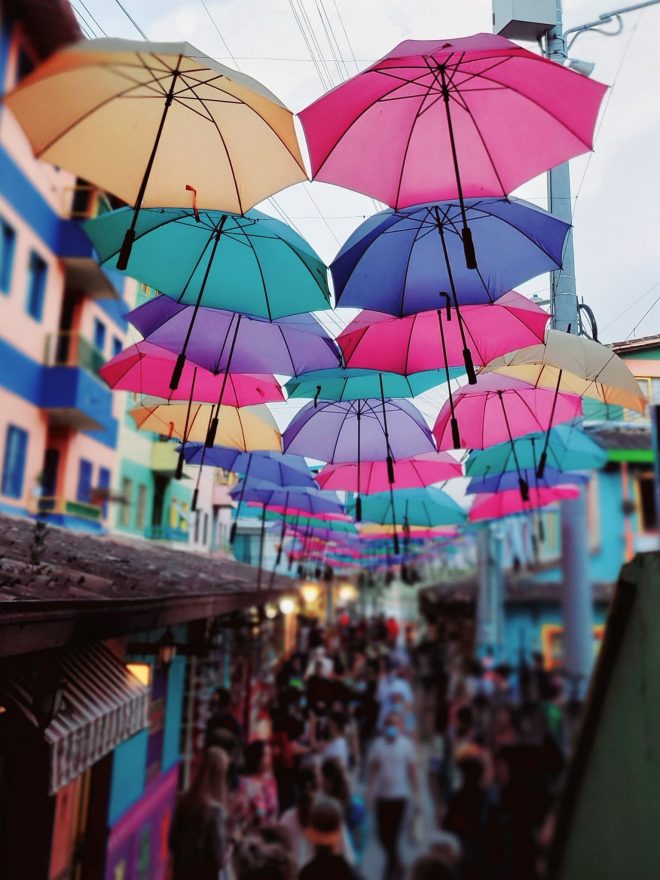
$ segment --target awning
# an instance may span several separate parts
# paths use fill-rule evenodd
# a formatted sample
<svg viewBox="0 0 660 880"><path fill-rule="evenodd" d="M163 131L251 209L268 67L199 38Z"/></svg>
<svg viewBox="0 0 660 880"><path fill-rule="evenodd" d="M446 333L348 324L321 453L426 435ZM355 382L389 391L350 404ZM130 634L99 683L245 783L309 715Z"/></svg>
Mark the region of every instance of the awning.
<svg viewBox="0 0 660 880"><path fill-rule="evenodd" d="M102 758L123 742L148 726L149 689L140 683L104 644L97 643L90 646L63 649L49 653L43 664L36 663L33 657L31 664L2 675L0 691L36 728L41 727L39 717L50 695L44 693L44 679L50 681L61 696L54 715L42 732L49 749L50 765L49 791L53 794Z"/></svg>

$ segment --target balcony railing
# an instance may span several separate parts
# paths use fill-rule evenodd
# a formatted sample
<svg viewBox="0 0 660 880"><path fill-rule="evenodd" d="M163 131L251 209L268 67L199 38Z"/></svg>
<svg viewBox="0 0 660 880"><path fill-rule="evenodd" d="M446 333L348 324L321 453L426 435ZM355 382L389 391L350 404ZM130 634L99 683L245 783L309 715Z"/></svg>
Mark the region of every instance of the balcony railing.
<svg viewBox="0 0 660 880"><path fill-rule="evenodd" d="M96 523L100 522L102 515L102 510L101 506L84 502L69 500L65 498L57 496L43 496L33 500L32 506L32 512L42 514L52 514L73 516Z"/></svg>
<svg viewBox="0 0 660 880"><path fill-rule="evenodd" d="M145 530L145 534L147 538L154 540L160 540L188 542L189 533L181 529L174 528L168 525L150 525Z"/></svg>
<svg viewBox="0 0 660 880"><path fill-rule="evenodd" d="M77 332L69 331L64 331L59 333L49 334L46 340L45 361L46 366L59 366L80 367L95 375L99 375L100 369L105 362L104 355L90 342Z"/></svg>
<svg viewBox="0 0 660 880"><path fill-rule="evenodd" d="M94 185L80 181L74 186L62 189L63 211L68 218L81 220L86 219L92 219L102 214L112 210L112 206L106 193Z"/></svg>

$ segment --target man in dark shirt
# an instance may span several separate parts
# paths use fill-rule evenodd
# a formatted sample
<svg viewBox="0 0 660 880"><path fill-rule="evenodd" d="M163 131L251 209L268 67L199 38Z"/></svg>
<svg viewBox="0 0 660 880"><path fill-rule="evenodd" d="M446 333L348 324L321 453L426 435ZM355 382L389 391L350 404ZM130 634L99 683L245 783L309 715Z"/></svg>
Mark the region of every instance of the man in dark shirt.
<svg viewBox="0 0 660 880"><path fill-rule="evenodd" d="M312 808L310 818L310 827L307 832L309 839L315 846L315 855L299 873L299 880L359 880L359 877L345 858L337 852L341 842L342 811L338 802L332 798L318 797Z"/></svg>

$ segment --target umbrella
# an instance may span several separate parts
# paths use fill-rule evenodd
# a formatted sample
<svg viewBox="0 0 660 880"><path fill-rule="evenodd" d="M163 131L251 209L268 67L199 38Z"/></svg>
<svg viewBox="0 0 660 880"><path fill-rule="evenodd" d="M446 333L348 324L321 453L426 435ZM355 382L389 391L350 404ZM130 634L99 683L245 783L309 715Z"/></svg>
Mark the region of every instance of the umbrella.
<svg viewBox="0 0 660 880"><path fill-rule="evenodd" d="M358 467L357 463L335 464L327 464L315 477L318 484L323 488L356 492L366 495L389 490L389 484L386 463L381 461L362 461ZM462 465L446 452L432 452L396 461L396 476L394 489L422 488L441 481L462 475Z"/></svg>
<svg viewBox="0 0 660 880"><path fill-rule="evenodd" d="M557 486L546 489L530 489L528 500L523 500L517 490L512 490L477 496L469 514L469 520L472 522L509 516L519 513L527 513L530 509L549 505L563 499L572 499L578 497L580 490L575 486Z"/></svg>
<svg viewBox="0 0 660 880"><path fill-rule="evenodd" d="M130 413L138 428L169 437L176 437L185 441L201 442L207 438L209 424L215 410L214 405L197 403L179 404L168 404L156 401L147 402L143 405L133 408ZM261 405L241 408L226 406L220 407L220 424L218 439L221 444L245 451L281 451L281 436L274 420L266 407Z"/></svg>
<svg viewBox="0 0 660 880"><path fill-rule="evenodd" d="M589 477L576 473L567 473L554 468L546 468L542 477L538 477L535 467L521 469L521 477L536 490L550 488L557 485L578 484L588 483ZM505 471L500 473L474 477L470 479L466 492L469 495L500 492L518 488L518 475L513 471Z"/></svg>
<svg viewBox="0 0 660 880"><path fill-rule="evenodd" d="M376 310L402 316L437 308L441 303L438 291L450 291L460 306L490 303L497 300L519 283L561 266L563 245L570 226L538 207L519 199L484 199L469 199L465 205L482 264L479 273L466 269L462 257L461 220L460 205L456 202L419 204L407 209L382 211L370 217L357 228L342 247L330 266L337 304Z"/></svg>
<svg viewBox="0 0 660 880"><path fill-rule="evenodd" d="M181 303L229 310L270 319L305 311L328 309L330 305L326 266L302 236L282 221L255 210L244 215L206 210L196 212L181 208L150 208L142 210L136 225L130 274ZM101 215L85 223L83 228L92 241L102 264L113 265L132 215L130 209L124 208Z"/></svg>
<svg viewBox="0 0 660 880"><path fill-rule="evenodd" d="M165 399L171 402L190 400L197 402L216 402L225 384L222 400L227 406L242 406L284 400L281 387L273 375L228 374L218 375L189 362L185 366L177 389L173 391L169 384L169 372L177 357L173 353L149 342L143 341L129 347L104 364L100 370L100 375L112 389L134 392Z"/></svg>
<svg viewBox="0 0 660 880"><path fill-rule="evenodd" d="M354 369L386 370L404 375L445 368L447 362L452 367L462 364L462 341L457 321L447 320L447 311L443 309L443 317L441 325L436 309L398 318L378 312L365 310L356 316L337 337L347 368ZM513 349L543 341L549 316L545 311L520 294L510 291L491 305L467 305L460 310L468 344L476 363L483 366L497 356ZM444 334L447 358L443 358L441 329Z"/></svg>
<svg viewBox="0 0 660 880"><path fill-rule="evenodd" d="M267 481L251 478L247 478L230 491L231 498L243 500L247 503L254 502L275 510L280 509L285 513L293 511L305 516L317 516L325 514L344 514L344 507L335 492L321 492L318 487L312 488L299 486L295 487L286 487L278 486Z"/></svg>
<svg viewBox="0 0 660 880"><path fill-rule="evenodd" d="M458 198L462 208L461 231L467 267L476 269L477 261L464 203L464 198L505 195L542 172L591 149L596 118L606 87L525 49L496 34L481 34L452 40L404 41L371 67L330 91L300 113L311 160L313 178L363 192L399 209L426 201Z"/></svg>
<svg viewBox="0 0 660 880"><path fill-rule="evenodd" d="M320 370L303 374L288 381L285 386L289 398L300 398L345 401L379 397L380 393L380 382L382 378L384 396L389 398L414 397L440 384L445 376L437 370L430 370L405 376L394 372L380 372L369 369L338 369L333 370ZM453 370L454 375L461 374L463 370Z"/></svg>
<svg viewBox="0 0 660 880"><path fill-rule="evenodd" d="M466 460L465 469L467 476L488 475L516 469L516 460L520 468L537 470L538 460L546 437L544 433L531 433L514 439L513 443L507 441L482 450L472 451ZM560 424L551 429L547 448L548 460L554 469L566 471L575 470L584 470L603 467L607 461L607 453L583 431L572 424Z"/></svg>
<svg viewBox="0 0 660 880"><path fill-rule="evenodd" d="M306 178L291 114L262 84L211 59L187 43L153 43L110 38L83 41L54 53L4 98L26 133L37 157L64 168L114 194L133 207L133 218L125 236L117 268L126 268L142 207L189 205L191 197L195 208L216 208L243 213L269 195Z"/></svg>
<svg viewBox="0 0 660 880"><path fill-rule="evenodd" d="M420 412L409 401L385 399L385 417L381 400L371 398L357 401L319 401L316 407L311 401L295 416L283 434L284 451L327 462L351 462L364 459L370 461L406 458L422 453L435 451L431 434Z"/></svg>
<svg viewBox="0 0 660 880"><path fill-rule="evenodd" d="M399 490L393 493L386 492L376 493L363 498L363 517L368 522L387 524L390 520L398 525L431 527L461 523L465 521L465 514L461 507L448 495L438 488L415 489ZM354 504L348 507L349 511L354 509Z"/></svg>
<svg viewBox="0 0 660 880"><path fill-rule="evenodd" d="M645 411L647 402L635 378L625 363L615 352L595 341L570 333L570 327L567 333L548 328L545 343L526 347L502 356L490 362L483 370L528 382L538 387L554 388L556 395L563 392L594 398L605 404L621 405L641 412ZM543 474L547 458L547 444L550 440L546 435L546 440L539 462L539 477Z"/></svg>
<svg viewBox="0 0 660 880"><path fill-rule="evenodd" d="M291 319L271 322L247 316L240 317L232 312L200 307L198 320L192 325L191 318L194 307L179 304L165 296L158 296L130 312L127 318L147 340L178 355L182 350L189 330L192 326L187 348L189 359L215 373L224 372L231 366L234 371L244 373L274 373L293 376L312 370L338 368L340 361L340 354L335 343L314 317L309 314L296 316ZM235 345L230 359L230 336Z"/></svg>
<svg viewBox="0 0 660 880"><path fill-rule="evenodd" d="M543 431L557 423L574 419L581 414L581 400L575 395L561 394L556 397L554 391L533 386L521 381L491 374L480 376L476 385L463 387L454 395L455 417L460 419L460 444L462 448L480 449L527 434L532 430ZM442 408L436 420L433 431L439 449L452 448L451 411L447 401Z"/></svg>

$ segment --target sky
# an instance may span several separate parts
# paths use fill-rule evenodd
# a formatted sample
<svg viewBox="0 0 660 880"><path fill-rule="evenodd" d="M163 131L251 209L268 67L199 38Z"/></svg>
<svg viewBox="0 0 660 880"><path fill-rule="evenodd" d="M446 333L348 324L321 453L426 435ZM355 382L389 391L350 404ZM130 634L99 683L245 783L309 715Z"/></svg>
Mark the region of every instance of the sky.
<svg viewBox="0 0 660 880"><path fill-rule="evenodd" d="M593 77L612 86L605 99L598 126L594 153L571 162L578 295L594 309L602 342L660 333L660 114L656 97L660 92L660 5L626 16L624 31L613 39L594 32L579 37L570 56L595 63ZM262 0L121 0L121 4L151 40L190 42L201 51L260 80L296 113L327 90L329 79L335 84L376 60L405 38L449 38L492 29L491 0ZM357 225L377 208L373 200L324 184L310 183L290 188L262 207L271 214L286 216L328 262ZM86 31L136 39L140 36L117 0L71 0ZM564 0L565 29L593 19L617 6L617 0ZM293 13L303 10L312 27L321 57L329 61L315 66ZM545 180L539 177L515 193L545 207ZM519 288L525 293L547 296L547 278L540 277Z"/></svg>

